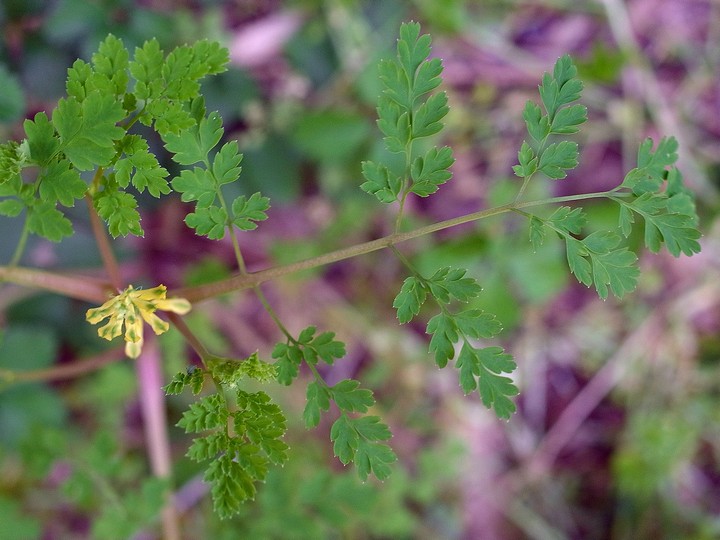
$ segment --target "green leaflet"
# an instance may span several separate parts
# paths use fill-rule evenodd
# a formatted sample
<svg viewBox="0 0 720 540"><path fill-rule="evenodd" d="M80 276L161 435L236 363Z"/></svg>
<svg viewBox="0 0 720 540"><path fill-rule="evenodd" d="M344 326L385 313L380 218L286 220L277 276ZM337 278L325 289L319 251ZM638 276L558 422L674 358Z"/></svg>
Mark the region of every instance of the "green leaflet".
<svg viewBox="0 0 720 540"><path fill-rule="evenodd" d="M701 251L701 247L698 241L701 235L697 227L698 219L692 194L683 184L681 175L674 165L677 159L678 144L674 137L661 139L653 153L653 141L647 138L640 146L638 152L638 166L626 175L620 187L630 189L636 198L629 200L612 197L620 206L619 225L623 235L629 236L634 222L634 214L640 215L644 221L644 237L645 245L651 252L658 253L663 243L673 256L678 257L681 253L690 256Z"/></svg>
<svg viewBox="0 0 720 540"><path fill-rule="evenodd" d="M208 154L219 142L223 134L222 120L217 112L203 118L198 124L179 134L169 133L164 136L166 149L174 154L173 160L182 165L190 165L207 160Z"/></svg>
<svg viewBox="0 0 720 540"><path fill-rule="evenodd" d="M328 411L330 407L330 393L327 388L316 381L313 381L308 384L306 392L306 405L303 412L303 417L306 428L311 428L315 427L319 424L322 412Z"/></svg>
<svg viewBox="0 0 720 540"><path fill-rule="evenodd" d="M119 186L125 188L130 183L141 193L146 189L154 198L171 192L170 187L165 179L169 174L165 168L160 166L155 155L149 152L148 144L140 135L126 135L120 143L118 154L125 155L115 163L116 179Z"/></svg>
<svg viewBox="0 0 720 540"><path fill-rule="evenodd" d="M523 113L523 117L531 142L524 141L518 153L518 164L512 168L517 176L528 179L538 171L553 179L564 179L567 175L567 171L578 166L578 148L576 143L568 141L548 143L549 138L553 135L563 135L575 133L579 130L580 125L587 120L587 110L585 106L572 103L580 98L583 86L576 77L577 71L570 57L566 55L556 61L552 75L545 72L538 90L544 109L530 100L526 104Z"/></svg>
<svg viewBox="0 0 720 540"><path fill-rule="evenodd" d="M370 473L374 474L379 480L385 480L390 474L391 470L390 465L398 458L388 445L378 442L387 440L392 436L388 428L377 416L370 416L351 418L344 413L332 425L331 431L334 453L344 465L354 461L359 477L365 481Z"/></svg>
<svg viewBox="0 0 720 540"><path fill-rule="evenodd" d="M418 314L422 305L426 301L428 291L423 281L416 277L413 276L406 278L399 293L394 300L393 307L397 309L397 317L400 323L403 324L411 321L414 316Z"/></svg>
<svg viewBox="0 0 720 540"><path fill-rule="evenodd" d="M204 371L193 366L186 371L177 373L170 382L163 389L167 395L176 395L181 394L185 387L190 387L193 394L198 395L202 390L204 382Z"/></svg>
<svg viewBox="0 0 720 540"><path fill-rule="evenodd" d="M84 171L109 164L115 153L114 142L122 138L125 132L116 124L125 118L125 112L114 96L100 93L97 89L86 96L82 103L73 97L61 99L52 116L52 122L60 138L60 149L77 169Z"/></svg>
<svg viewBox="0 0 720 540"><path fill-rule="evenodd" d="M25 120L23 125L27 138L31 158L33 162L41 166L47 165L56 154L60 147L60 140L55 134L54 126L50 122L45 112L40 112L35 115L33 120Z"/></svg>
<svg viewBox="0 0 720 540"><path fill-rule="evenodd" d="M460 385L466 394L478 389L484 405L488 408L492 407L499 418L508 419L517 409L509 396L517 395L518 391L511 379L499 374L512 372L517 368L511 356L507 354L499 347L476 348L465 341L457 358L456 365L460 374Z"/></svg>
<svg viewBox="0 0 720 540"><path fill-rule="evenodd" d="M96 195L93 199L95 208L101 218L106 221L110 233L113 237L124 236L131 234L138 236L143 236L144 232L140 224L140 216L137 210L137 201L134 196L129 193L119 190L110 184L106 189Z"/></svg>
<svg viewBox="0 0 720 540"><path fill-rule="evenodd" d="M438 190L439 186L448 181L452 176L448 169L454 162L452 155L452 150L448 147L444 147L440 149L435 147L430 149L424 156L418 156L413 162L411 169L411 177L413 181L410 191L422 197L426 197Z"/></svg>
<svg viewBox="0 0 720 540"><path fill-rule="evenodd" d="M51 163L43 169L38 180L39 184L39 194L41 199L51 203L58 202L64 206L69 207L74 206L75 200L82 198L87 190L87 185L81 178L77 171L73 169L70 162L66 160L59 160Z"/></svg>
<svg viewBox="0 0 720 540"><path fill-rule="evenodd" d="M269 198L262 196L258 191L248 198L244 196L240 196L235 199L232 204L232 209L233 217L232 221L235 226L242 230L253 230L257 228L256 221L262 221L267 219L266 211L270 208Z"/></svg>
<svg viewBox="0 0 720 540"><path fill-rule="evenodd" d="M46 238L52 241L57 242L64 238L72 235L73 231L72 224L60 211L56 209L54 204L47 202L39 202L29 208L28 221L28 227L30 232Z"/></svg>
<svg viewBox="0 0 720 540"><path fill-rule="evenodd" d="M345 344L335 339L335 334L331 332L322 332L316 336L316 327L310 326L302 331L296 341L288 339L285 343L277 343L271 355L276 361L278 372L278 382L287 385L291 384L292 380L297 377L300 364L304 361L313 366L321 360L330 365L336 360L345 356Z"/></svg>
<svg viewBox="0 0 720 540"><path fill-rule="evenodd" d="M454 162L451 149L434 147L421 154L413 147L413 141L434 135L442 130L442 119L448 114L447 95L442 92L425 96L437 88L441 83L442 64L439 59L429 59L431 39L429 35L420 35L420 24L410 23L401 26L396 59L384 60L379 63L379 75L384 89L378 101L378 126L384 135L385 145L390 152L404 154L407 166L404 171L395 171L384 164L363 161L362 173L366 181L361 185L361 189L375 196L380 202L387 203L403 201L410 192L424 198L436 192L440 186L452 177L449 168Z"/></svg>

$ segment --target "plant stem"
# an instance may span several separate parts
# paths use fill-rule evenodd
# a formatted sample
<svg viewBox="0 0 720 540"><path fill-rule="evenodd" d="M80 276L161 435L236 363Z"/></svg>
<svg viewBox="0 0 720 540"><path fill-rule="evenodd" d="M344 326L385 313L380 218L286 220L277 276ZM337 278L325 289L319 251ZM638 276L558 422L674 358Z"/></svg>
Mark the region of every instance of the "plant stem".
<svg viewBox="0 0 720 540"><path fill-rule="evenodd" d="M344 248L312 258L255 272L237 275L230 278L212 283L172 291L172 296L179 296L194 302L239 290L252 288L266 281L297 272L318 267L375 251L445 229L523 208L598 198L632 196L626 192L618 192L618 188L608 191L558 197L518 203L512 203L439 222L403 233L396 233L368 242ZM107 290L112 288L107 281L85 276L73 276L21 267L0 266L0 279L27 287L38 288L93 303L101 303L107 300Z"/></svg>
<svg viewBox="0 0 720 540"><path fill-rule="evenodd" d="M194 302L231 292L255 287L261 283L286 275L322 266L369 253L442 230L519 209L558 203L623 195L613 190L608 191L550 198L541 200L507 204L435 223L405 233L394 233L378 239L344 248L305 260L246 274L240 274L224 280L174 291L173 295L182 297Z"/></svg>
<svg viewBox="0 0 720 540"><path fill-rule="evenodd" d="M168 318L180 332L188 343L204 363L210 356L209 352L191 330L180 315L172 312L166 312Z"/></svg>
<svg viewBox="0 0 720 540"><path fill-rule="evenodd" d="M86 193L85 198L88 208L92 229L104 266L113 287L119 294L124 288L118 264L111 247L102 222L94 207L92 199L90 195ZM102 169L100 167L97 173L101 173Z"/></svg>
<svg viewBox="0 0 720 540"><path fill-rule="evenodd" d="M84 359L79 359L71 363L55 366L50 368L27 371L0 369L0 386L3 384L11 384L25 382L36 382L71 379L90 372L98 370L111 363L121 360L125 358L124 347L118 347L101 353L90 358Z"/></svg>
<svg viewBox="0 0 720 540"><path fill-rule="evenodd" d="M0 266L0 280L32 288L37 288L57 293L65 296L98 304L105 302L108 298L107 292L112 290L112 285L106 280L101 280L88 276L68 275L21 267Z"/></svg>
<svg viewBox="0 0 720 540"><path fill-rule="evenodd" d="M154 338L145 343L142 353L136 361L136 370L139 387L139 396L148 455L153 475L158 478L168 480L172 473L170 444L167 429L168 424L164 400L162 371L158 348ZM168 540L179 540L181 536L177 512L169 489L166 503L162 511L162 519L163 539Z"/></svg>
<svg viewBox="0 0 720 540"><path fill-rule="evenodd" d="M27 216L24 221L23 226L19 240L8 266L13 267L17 266L24 252L27 245L27 241L29 236L29 221Z"/></svg>

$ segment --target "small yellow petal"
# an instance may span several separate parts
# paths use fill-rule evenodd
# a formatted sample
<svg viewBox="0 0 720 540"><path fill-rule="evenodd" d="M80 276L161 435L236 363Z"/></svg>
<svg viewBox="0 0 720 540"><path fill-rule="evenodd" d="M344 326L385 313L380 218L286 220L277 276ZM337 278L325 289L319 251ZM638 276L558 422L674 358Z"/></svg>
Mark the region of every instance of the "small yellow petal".
<svg viewBox="0 0 720 540"><path fill-rule="evenodd" d="M144 320L149 324L156 335L159 335L165 332L169 329L169 324L158 317L154 314L145 310L141 310L140 312Z"/></svg>
<svg viewBox="0 0 720 540"><path fill-rule="evenodd" d="M116 296L107 301L99 307L88 309L86 313L86 320L92 324L96 324L102 320L110 316L117 306L119 297Z"/></svg>
<svg viewBox="0 0 720 540"><path fill-rule="evenodd" d="M122 328L124 320L120 313L113 313L110 318L107 324L99 328L98 329L98 335L103 338L109 341L122 334Z"/></svg>
<svg viewBox="0 0 720 540"><path fill-rule="evenodd" d="M134 308L125 316L125 335L124 337L126 341L135 343L143 340L143 319L137 315L137 313Z"/></svg>
<svg viewBox="0 0 720 540"><path fill-rule="evenodd" d="M159 285L153 288L138 290L133 292L133 297L139 299L146 301L152 301L157 300L164 299L168 288L164 285Z"/></svg>
<svg viewBox="0 0 720 540"><path fill-rule="evenodd" d="M126 342L125 349L125 353L128 357L133 359L137 358L140 354L142 349L143 341L142 339L137 342Z"/></svg>
<svg viewBox="0 0 720 540"><path fill-rule="evenodd" d="M183 298L169 298L171 299L161 300L156 302L156 308L165 311L170 311L178 314L183 315L189 312L191 308L190 302Z"/></svg>

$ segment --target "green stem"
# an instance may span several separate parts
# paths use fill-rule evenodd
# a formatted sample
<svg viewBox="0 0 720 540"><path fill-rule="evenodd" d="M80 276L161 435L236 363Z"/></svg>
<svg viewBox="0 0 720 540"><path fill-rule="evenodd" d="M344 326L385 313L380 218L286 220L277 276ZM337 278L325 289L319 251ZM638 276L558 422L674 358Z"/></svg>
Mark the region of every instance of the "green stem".
<svg viewBox="0 0 720 540"><path fill-rule="evenodd" d="M412 147L413 140L412 138L406 143L405 154L405 178L403 182L402 196L399 202L399 208L395 223L394 232L397 234L400 230L402 220L404 213L404 207L408 196L410 192L411 182L411 169ZM412 112L410 120L412 126Z"/></svg>
<svg viewBox="0 0 720 540"><path fill-rule="evenodd" d="M318 371L316 366L310 363L305 362L308 367L313 375L316 382L330 392L332 392L331 388Z"/></svg>
<svg viewBox="0 0 720 540"><path fill-rule="evenodd" d="M227 279L203 285L172 291L172 296L179 296L194 302L240 290L252 288L264 282L293 273L322 266L389 247L413 239L462 224L509 212L518 209L598 198L616 198L633 196L628 192L618 192L619 188L608 191L558 197L520 203L512 203L481 211L468 214L422 227L405 233L396 233L368 242L348 247L308 259L251 273L237 275ZM75 276L37 270L29 268L0 266L0 279L27 287L43 289L70 297L95 303L101 303L107 300L107 292L110 287L107 281L85 276Z"/></svg>
<svg viewBox="0 0 720 540"><path fill-rule="evenodd" d="M315 257L289 264L269 268L261 271L237 275L221 281L173 291L173 295L185 298L193 302L239 290L252 288L264 282L290 274L330 264L390 247L397 244L459 225L502 214L518 209L567 202L623 195L616 193L617 189L608 191L558 197L520 203L511 203L435 223L405 233L394 233L378 239L344 248Z"/></svg>
<svg viewBox="0 0 720 540"><path fill-rule="evenodd" d="M29 220L27 217L24 221L23 226L19 240L8 266L11 267L16 267L20 260L24 252L27 245L27 241L29 236Z"/></svg>
<svg viewBox="0 0 720 540"><path fill-rule="evenodd" d="M519 203L531 179L534 175L536 173L533 173L528 176L524 178L523 183L515 199L514 200L515 203Z"/></svg>

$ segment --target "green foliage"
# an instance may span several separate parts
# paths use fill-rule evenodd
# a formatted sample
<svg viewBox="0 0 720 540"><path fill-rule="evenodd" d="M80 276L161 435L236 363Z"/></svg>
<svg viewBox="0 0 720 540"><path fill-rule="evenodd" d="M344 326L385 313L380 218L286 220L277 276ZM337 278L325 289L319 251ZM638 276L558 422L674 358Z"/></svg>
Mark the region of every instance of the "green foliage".
<svg viewBox="0 0 720 540"><path fill-rule="evenodd" d="M166 149L174 153L173 160L182 165L191 165L202 162L203 167L195 167L191 170L185 169L171 181L173 189L181 194L181 199L186 202L195 202L195 211L188 214L185 220L186 224L195 230L197 234L216 240L222 239L228 229L234 225L241 230L254 230L257 226L256 222L267 219L266 211L270 208L269 199L258 192L248 197L241 195L235 198L228 208L220 186L237 181L242 169L240 165L243 156L239 153L236 141L226 142L212 158L208 155L219 142L223 134L222 121L216 111L205 118L205 105L201 97L192 102L191 107L197 120L196 124L189 129L178 134L169 133L164 136Z"/></svg>
<svg viewBox="0 0 720 540"><path fill-rule="evenodd" d="M545 112L535 103L528 101L523 112L523 116L531 142L524 141L518 154L519 165L514 166L514 174L527 180L539 171L551 179L562 179L567 176L566 171L575 168L578 163L578 147L576 143L568 141L548 144L550 135L561 135L574 133L579 130L579 126L587 120L587 111L585 106L572 103L580 98L583 86L576 77L577 71L570 57L566 54L556 62L552 75L544 73L539 91Z"/></svg>
<svg viewBox="0 0 720 540"><path fill-rule="evenodd" d="M621 230L626 237L631 233L635 213L644 219L645 227L644 237L646 248L655 253L659 252L663 243L673 256L679 257L681 253L689 256L700 251L700 233L697 229L697 216L691 193L683 186L681 173L675 168L678 144L674 137L660 139L656 151L652 152L653 143L651 139L647 139L640 145L638 153L638 166L627 174L620 188L629 188L636 197L630 200L617 197L612 198L621 206L619 224Z"/></svg>
<svg viewBox="0 0 720 540"><path fill-rule="evenodd" d="M136 198L125 190L131 185L140 193L146 190L156 198L171 192L166 180L169 173L149 150L148 142L140 135L128 133L135 121L154 126L165 139L169 149L177 149L176 162L193 163L207 159L207 153L218 141L222 134L221 121L217 115L198 120L199 81L207 75L224 71L228 52L216 43L204 41L174 49L166 57L155 39L136 49L133 60L120 39L110 34L101 44L89 63L78 59L69 70L66 85L67 97L60 100L50 119L43 111L24 123L26 139L21 145L6 145L0 151L0 160L4 166L0 184L5 184L0 197L8 197L0 202L0 211L6 215L17 215L27 208L28 230L56 242L73 234L72 225L55 205L71 206L89 190L98 213L113 236L143 235ZM227 218L215 211L210 215L201 214L196 220L196 227L217 238L223 237L214 225L219 220L224 228ZM32 166L39 168L36 179L31 185L18 181L21 169ZM96 170L92 185L88 187L78 172ZM223 181L234 181L236 177L227 179L232 170L224 171Z"/></svg>
<svg viewBox="0 0 720 540"><path fill-rule="evenodd" d="M316 336L316 327L310 325L300 333L297 339L288 339L286 343L278 343L271 354L276 361L278 372L278 381L283 384L288 385L298 376L300 364L304 361L313 367L322 359L327 365L332 365L335 359L342 358L345 354L345 344L334 339L336 334L332 332L324 332Z"/></svg>
<svg viewBox="0 0 720 540"><path fill-rule="evenodd" d="M166 54L154 38L130 53L119 38L109 34L89 61L77 60L68 71L66 93L50 116L41 112L24 122L25 141L0 144L0 215L25 217L27 231L57 242L73 234L73 226L63 210L86 196L112 236L143 235L136 194L148 193L155 198L174 192L193 207L184 220L197 234L217 241L230 234L242 275L250 279L236 243L236 230L251 231L267 218L270 200L259 192L225 199L242 172L243 156L236 141L221 142L225 133L219 112L207 112L199 87L203 77L225 71L229 51L208 40L178 47ZM353 463L359 478L387 479L397 457L388 444L391 429L373 412L378 408L373 393L351 378L329 385L321 374L346 354L346 345L334 333L307 326L295 338L283 327L256 286L255 290L287 338L272 349L272 363L261 360L257 352L241 360L200 352L200 365L177 373L164 389L175 396L188 388L196 397L176 425L196 435L186 453L191 460L206 464L204 479L210 484L214 509L222 519L243 512L242 502L256 497L256 484L269 478L271 466L287 462L286 418L267 393L254 387L275 382L288 386L304 372L309 379L302 418L307 429L319 426L325 413L334 416L329 434L335 455L345 465ZM425 321L429 352L441 369L453 360L463 392L478 392L480 401L500 418L508 420L515 411L514 360L496 341L503 328L497 316L477 307L488 305L479 283L463 268L444 266L420 273L391 242L398 238L407 196L430 197L452 177L453 149L423 140L440 134L449 111L447 94L441 90L442 61L429 58L432 40L414 23L401 25L395 59L381 61L378 72L382 87L376 110L385 148L400 159L362 162L363 190L386 204L397 202L399 210L389 245L410 271L392 304L402 325L424 315L429 297L436 310ZM639 145L638 164L615 189L599 194L522 202L527 185L539 173L551 180L565 179L578 164L579 145L563 137L576 133L587 119L587 109L578 103L583 87L570 56L561 57L539 85L540 105L529 100L522 113L528 134L518 152L518 163L512 170L524 181L513 203L473 215L463 222L512 211L528 219L532 249L542 248L548 230L564 242L568 268L580 283L595 287L600 298L621 297L635 289L638 278L637 255L621 243L634 232L635 216L643 217L645 247L656 253L664 246L674 257L700 252L698 220L693 199L676 168L677 140L663 137L654 151L651 139ZM343 110L307 114L294 125L297 147L328 164L360 147L367 128L363 120ZM168 486L148 481L123 495L121 504L109 504L93 525L97 537L129 537L159 512ZM98 476L121 477L118 444L107 432L97 436L66 484L83 506L91 509ZM588 218L581 208L562 206L532 215L527 208L592 197L604 197L619 204L619 232L595 229L583 237ZM49 388L26 384L19 392L0 395L3 405L26 402L54 412L45 420L59 424L63 413ZM132 131L137 122L155 130L178 168L172 179L143 136ZM9 509L10 523L31 529L14 508ZM337 120L341 127L340 145L331 130Z"/></svg>
<svg viewBox="0 0 720 540"><path fill-rule="evenodd" d="M433 94L423 101L423 97L441 84L442 65L439 59L429 59L431 39L429 35L420 35L420 24L410 23L401 26L396 59L380 61L379 75L383 85L383 92L378 102L378 126L384 135L385 146L391 152L404 154L405 171L397 172L382 164L369 161L362 162L362 172L366 181L360 186L366 192L375 195L382 203L403 202L410 192L425 198L434 192L452 177L449 167L454 163L450 147L431 148L422 154L412 146L414 141L437 134L443 128L442 119L448 114L447 96L444 92Z"/></svg>
<svg viewBox="0 0 720 540"><path fill-rule="evenodd" d="M333 424L331 430L331 438L335 454L344 465L354 461L358 474L364 481L371 472L380 480L387 478L391 471L390 464L396 461L397 457L388 445L378 442L388 440L391 436L390 429L376 416L365 416L352 418L343 413Z"/></svg>
<svg viewBox="0 0 720 540"><path fill-rule="evenodd" d="M205 396L192 403L177 424L188 433L202 433L202 437L194 438L186 455L196 462L210 461L203 479L211 485L212 500L216 511L221 518L228 518L238 512L243 502L254 497L256 492L255 483L264 481L270 465L283 464L287 459L288 446L281 440L286 430L286 420L280 409L265 392L247 392L237 388L246 378L265 383L275 377L275 366L261 361L256 353L241 361L217 357L208 358L205 369L193 367L184 372L177 373L164 389L167 394L179 394L188 386L196 396L202 392L206 376L211 378L218 387L219 391ZM230 404L221 389L232 391L235 395L234 403Z"/></svg>
<svg viewBox="0 0 720 540"><path fill-rule="evenodd" d="M698 240L697 219L691 193L682 185L682 179L674 164L677 159L677 141L672 137L662 139L653 153L653 140L647 139L640 145L638 153L638 166L626 175L622 183L606 195L620 205L619 228L626 238L632 231L635 213L642 216L645 223L645 245L651 252L658 252L663 242L671 254L677 257L680 253L691 255L700 251ZM540 90L540 96L546 111L545 116L537 105L528 102L524 115L529 134L535 143L534 147L524 141L518 155L519 165L515 166L515 173L528 181L538 170L553 179L566 178L566 171L577 166L577 143L565 141L545 145L549 134L564 134L576 132L579 125L585 121L585 111L578 105L568 105L580 97L583 85L574 78L577 72L568 56L564 56L557 61L552 75L545 73ZM530 220L530 240L535 250L544 242L544 227L552 229L565 241L568 266L579 282L595 288L600 298L606 299L611 291L618 299L635 289L639 275L636 255L621 245L622 237L612 231L596 231L584 238L578 238L587 220L580 208L560 207L546 219L526 213Z"/></svg>

